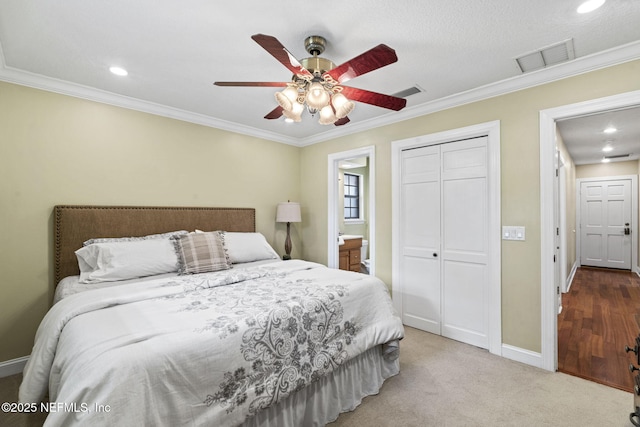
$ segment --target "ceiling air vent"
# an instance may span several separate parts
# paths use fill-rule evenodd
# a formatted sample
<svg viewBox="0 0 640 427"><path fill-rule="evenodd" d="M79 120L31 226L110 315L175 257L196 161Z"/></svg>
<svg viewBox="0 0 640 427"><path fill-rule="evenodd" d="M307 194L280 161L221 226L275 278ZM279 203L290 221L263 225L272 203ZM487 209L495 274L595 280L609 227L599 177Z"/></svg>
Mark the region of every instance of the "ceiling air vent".
<svg viewBox="0 0 640 427"><path fill-rule="evenodd" d="M551 45L543 48L520 56L515 59L519 70L524 73L540 69L563 62L575 59L575 54L573 44L573 39L568 39L564 41L553 45Z"/></svg>
<svg viewBox="0 0 640 427"><path fill-rule="evenodd" d="M604 156L605 159L612 159L625 158L630 156L630 154L622 154L618 155Z"/></svg>
<svg viewBox="0 0 640 427"><path fill-rule="evenodd" d="M409 88L395 93L391 95L400 98L405 98L412 95L419 93L424 92L424 89L417 85L414 86Z"/></svg>

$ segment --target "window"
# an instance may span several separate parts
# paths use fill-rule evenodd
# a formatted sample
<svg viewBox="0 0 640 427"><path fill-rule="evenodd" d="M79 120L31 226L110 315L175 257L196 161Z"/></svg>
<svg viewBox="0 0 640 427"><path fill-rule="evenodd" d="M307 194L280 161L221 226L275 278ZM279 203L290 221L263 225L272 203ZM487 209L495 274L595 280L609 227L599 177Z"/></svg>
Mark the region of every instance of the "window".
<svg viewBox="0 0 640 427"><path fill-rule="evenodd" d="M348 173L344 173L344 217L345 221L363 221L362 196L363 193L362 188L362 175Z"/></svg>

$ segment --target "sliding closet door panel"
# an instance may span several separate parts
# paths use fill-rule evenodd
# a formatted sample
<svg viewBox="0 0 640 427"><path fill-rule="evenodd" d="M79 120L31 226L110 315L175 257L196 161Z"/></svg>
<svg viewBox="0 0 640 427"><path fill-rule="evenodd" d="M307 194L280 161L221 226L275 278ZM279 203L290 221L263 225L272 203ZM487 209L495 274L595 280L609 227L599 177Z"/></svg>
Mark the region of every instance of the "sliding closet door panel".
<svg viewBox="0 0 640 427"><path fill-rule="evenodd" d="M403 152L402 159L401 229L402 255L401 259L402 281L403 322L407 325L431 332L440 334L441 312L441 289L439 253L440 249L440 155L438 147L427 147Z"/></svg>
<svg viewBox="0 0 640 427"><path fill-rule="evenodd" d="M488 273L488 206L486 138L477 138L472 140L462 141L442 145L442 169L441 173L442 199L442 335L485 348L488 348Z"/></svg>

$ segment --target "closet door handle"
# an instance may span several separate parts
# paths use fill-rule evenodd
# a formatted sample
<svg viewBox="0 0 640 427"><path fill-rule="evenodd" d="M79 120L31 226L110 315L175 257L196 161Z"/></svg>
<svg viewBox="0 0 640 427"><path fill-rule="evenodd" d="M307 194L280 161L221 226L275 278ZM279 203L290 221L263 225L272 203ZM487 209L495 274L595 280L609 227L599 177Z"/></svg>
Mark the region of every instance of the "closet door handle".
<svg viewBox="0 0 640 427"><path fill-rule="evenodd" d="M433 255L434 258L437 258L438 257L438 253L434 252Z"/></svg>

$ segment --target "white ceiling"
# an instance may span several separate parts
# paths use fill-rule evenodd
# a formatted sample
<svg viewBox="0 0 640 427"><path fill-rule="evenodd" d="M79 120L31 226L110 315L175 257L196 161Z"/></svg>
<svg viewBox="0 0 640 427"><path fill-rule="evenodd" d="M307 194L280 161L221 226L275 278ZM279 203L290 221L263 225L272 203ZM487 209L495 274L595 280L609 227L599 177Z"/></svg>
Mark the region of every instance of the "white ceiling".
<svg viewBox="0 0 640 427"><path fill-rule="evenodd" d="M640 0L608 0L602 8L584 16L575 12L582 0L403 0L396 2L365 0L311 2L302 0L213 2L209 0L64 0L0 0L0 80L51 90L296 145L304 145L553 80L640 57ZM348 85L390 95L418 84L425 92L408 97L408 107L398 113L358 102L347 126L323 126L307 115L300 124L262 118L277 105L273 96L277 88L213 87L213 81L288 81L292 74L249 37L257 32L274 36L298 59L308 57L302 41L309 35L321 35L329 41L324 55L338 65L383 42L397 51L398 62L349 81ZM518 70L514 57L572 38L576 60L524 75ZM128 77L117 77L107 71L110 65L119 65L130 71Z"/></svg>
<svg viewBox="0 0 640 427"><path fill-rule="evenodd" d="M610 162L636 160L640 159L640 105L632 108L614 111L610 111L564 120L557 122L558 129L569 152L576 165L600 163L605 156L613 157ZM609 134L603 131L608 128L615 128L615 132ZM602 149L608 145L613 149L608 152L603 152Z"/></svg>

